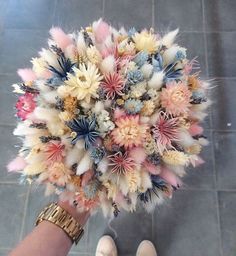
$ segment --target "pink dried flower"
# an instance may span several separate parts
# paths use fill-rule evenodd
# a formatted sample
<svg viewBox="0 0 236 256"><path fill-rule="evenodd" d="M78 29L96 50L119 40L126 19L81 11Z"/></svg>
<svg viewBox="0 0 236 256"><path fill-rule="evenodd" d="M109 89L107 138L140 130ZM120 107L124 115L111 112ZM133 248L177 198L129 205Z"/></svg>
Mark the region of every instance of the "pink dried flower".
<svg viewBox="0 0 236 256"><path fill-rule="evenodd" d="M155 139L157 145L160 152L161 153L166 149L169 147L173 147L171 145L172 141L174 141L178 140L178 135L179 131L178 124L178 119L169 117L168 116L166 113L160 112L158 117L157 121L152 130L154 139Z"/></svg>
<svg viewBox="0 0 236 256"><path fill-rule="evenodd" d="M93 198L87 198L84 193L83 190L84 189L79 189L79 191L76 195L75 200L76 200L78 204L78 208L79 208L84 211L89 211L99 206L99 196L97 195Z"/></svg>
<svg viewBox="0 0 236 256"><path fill-rule="evenodd" d="M167 113L176 116L187 113L189 110L190 105L191 107L190 101L191 93L188 89L188 88L184 83L180 82L176 83L177 82L172 82L168 84L165 86L167 87L162 89L160 97L161 101L161 105L165 108Z"/></svg>
<svg viewBox="0 0 236 256"><path fill-rule="evenodd" d="M143 142L146 136L147 126L148 125L140 123L139 119L139 115L127 115L116 120L115 123L117 127L113 130L111 134L114 141L114 142L120 146L124 146L126 149L142 145Z"/></svg>
<svg viewBox="0 0 236 256"><path fill-rule="evenodd" d="M54 27L52 28L51 28L49 32L53 39L56 43L58 47L59 47L64 51L66 48L67 47L71 44L72 44L72 40L69 35L65 34L65 32L59 27Z"/></svg>
<svg viewBox="0 0 236 256"><path fill-rule="evenodd" d="M17 102L16 105L17 112L16 115L24 121L27 117L29 114L33 112L36 106L35 100L34 99L35 97L36 96L30 93L25 93L24 95L19 97Z"/></svg>
<svg viewBox="0 0 236 256"><path fill-rule="evenodd" d="M116 173L120 175L121 174L125 174L128 172L133 171L136 166L136 164L132 158L128 156L127 152L126 151L123 155L121 152L118 152L112 155L108 156L108 159L112 162L108 165L111 166L112 166L112 173Z"/></svg>
<svg viewBox="0 0 236 256"><path fill-rule="evenodd" d="M61 162L63 159L65 155L64 148L65 150L65 146L60 142L56 141L52 141L48 143L47 143L44 151L46 155L47 163L51 164L55 162Z"/></svg>
<svg viewBox="0 0 236 256"><path fill-rule="evenodd" d="M114 99L116 95L121 95L123 94L122 91L124 87L125 84L121 76L117 73L110 73L105 76L104 80L101 85L106 95L107 99Z"/></svg>
<svg viewBox="0 0 236 256"><path fill-rule="evenodd" d="M35 80L36 80L36 75L32 69L26 68L24 69L18 69L17 72L18 74L24 82L31 82Z"/></svg>
<svg viewBox="0 0 236 256"><path fill-rule="evenodd" d="M48 178L49 182L50 182L59 186L64 186L67 184L71 177L72 172L62 163L55 162L49 167L47 173L48 171Z"/></svg>

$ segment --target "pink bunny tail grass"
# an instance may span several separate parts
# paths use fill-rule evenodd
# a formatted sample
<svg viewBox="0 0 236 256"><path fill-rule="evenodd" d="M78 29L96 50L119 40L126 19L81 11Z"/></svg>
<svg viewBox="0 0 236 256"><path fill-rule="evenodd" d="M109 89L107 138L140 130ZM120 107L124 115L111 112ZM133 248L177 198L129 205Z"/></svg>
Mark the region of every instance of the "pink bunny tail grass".
<svg viewBox="0 0 236 256"><path fill-rule="evenodd" d="M203 133L204 129L200 126L196 124L192 124L189 129L189 131L191 135L191 136L200 135Z"/></svg>
<svg viewBox="0 0 236 256"><path fill-rule="evenodd" d="M94 32L95 32L95 36L96 40L98 43L102 43L107 37L108 36L110 35L110 29L109 25L105 22L101 20L98 24Z"/></svg>
<svg viewBox="0 0 236 256"><path fill-rule="evenodd" d="M28 82L36 80L36 76L32 69L24 68L26 69L18 69L17 74L18 72L18 74L24 82Z"/></svg>
<svg viewBox="0 0 236 256"><path fill-rule="evenodd" d="M54 28L51 28L49 32L52 38L56 43L58 47L59 47L64 51L67 47L68 46L71 44L72 44L72 39L66 34L64 32L61 28L57 27L52 27Z"/></svg>
<svg viewBox="0 0 236 256"><path fill-rule="evenodd" d="M182 183L180 179L172 172L168 169L164 167L161 168L161 173L158 175L161 177L171 185L175 187L178 187L182 185Z"/></svg>
<svg viewBox="0 0 236 256"><path fill-rule="evenodd" d="M136 162L134 163L141 164L145 161L146 157L146 154L144 149L140 147L136 147L136 148L131 149L129 153L129 156Z"/></svg>
<svg viewBox="0 0 236 256"><path fill-rule="evenodd" d="M160 173L160 169L159 167L154 165L151 163L147 161L146 160L143 164L146 169L150 174L157 175Z"/></svg>
<svg viewBox="0 0 236 256"><path fill-rule="evenodd" d="M7 165L8 172L18 172L23 170L26 166L27 165L25 161L22 157L18 156Z"/></svg>

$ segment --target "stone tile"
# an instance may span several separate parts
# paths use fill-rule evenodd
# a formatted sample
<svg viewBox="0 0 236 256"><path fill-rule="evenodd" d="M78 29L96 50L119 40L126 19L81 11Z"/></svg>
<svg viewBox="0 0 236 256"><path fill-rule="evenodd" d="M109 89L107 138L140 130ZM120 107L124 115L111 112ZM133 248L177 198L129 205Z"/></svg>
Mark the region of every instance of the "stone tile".
<svg viewBox="0 0 236 256"><path fill-rule="evenodd" d="M6 166L10 161L16 157L18 149L15 145L20 145L20 141L14 136L12 134L14 128L10 126L0 126L0 136L1 146L0 157L1 161L0 166L0 181L1 183L6 182L18 182L20 175L16 173L8 173L6 167Z"/></svg>
<svg viewBox="0 0 236 256"><path fill-rule="evenodd" d="M220 256L219 243L219 239L217 218L216 209L216 198L214 192L202 191L177 191L174 195L172 200L165 205L160 206L154 213L154 242L160 256L174 256L179 255L184 256L195 255Z"/></svg>
<svg viewBox="0 0 236 256"><path fill-rule="evenodd" d="M236 249L236 242L235 244L236 238L236 204L235 205L236 197L236 192L219 192L219 207L220 213L221 231L223 254L225 256L230 256L235 255Z"/></svg>
<svg viewBox="0 0 236 256"><path fill-rule="evenodd" d="M5 61L0 61L0 74L10 74L15 73L18 68L30 67L31 63L30 62L31 58L37 56L37 52L41 50L42 47L46 45L48 35L47 32L39 30L5 30L0 38L0 59Z"/></svg>
<svg viewBox="0 0 236 256"><path fill-rule="evenodd" d="M236 174L235 169L236 163L235 152L236 138L236 134L232 132L225 132L227 133L221 132L215 132L214 135L214 140L215 162L216 160L215 165L217 177L217 184L219 189L236 189Z"/></svg>
<svg viewBox="0 0 236 256"><path fill-rule="evenodd" d="M7 7L8 1L9 0L1 0L0 3L0 35L4 27L4 15Z"/></svg>
<svg viewBox="0 0 236 256"><path fill-rule="evenodd" d="M212 148L214 143L211 140L211 136L210 132L205 132L204 134L208 139L210 143L208 146L204 147L200 155L203 159L204 159L205 163L199 166L194 168L195 167L188 168L186 176L183 179L184 185L182 186L188 189L196 188L207 189L211 189L215 188L215 174L213 164Z"/></svg>
<svg viewBox="0 0 236 256"><path fill-rule="evenodd" d="M143 210L139 210L134 213L122 213L109 224L114 230L117 234L117 238L115 240L118 250L118 255L135 255L136 250L140 242L145 239L152 239L152 216ZM88 252L92 253L96 250L97 243L100 237L105 234L109 235L115 238L116 236L114 232L110 229L108 224L109 220L104 219L102 213L98 213L90 219L88 227ZM143 220L140 222L141 218Z"/></svg>
<svg viewBox="0 0 236 256"><path fill-rule="evenodd" d="M8 255L9 252L10 254L10 250L6 249L0 249L0 256L4 256Z"/></svg>
<svg viewBox="0 0 236 256"><path fill-rule="evenodd" d="M205 24L207 32L208 31L235 31L236 25L235 19L236 7L236 2L231 0L206 0L204 1L205 13L205 20L206 24Z"/></svg>
<svg viewBox="0 0 236 256"><path fill-rule="evenodd" d="M123 26L128 29L132 27L134 27L137 29L148 28L152 26L152 1L150 0L128 0L130 1L124 0L118 0L120 1L112 0L105 0L105 10L104 15L108 22L111 22L111 24L117 27L117 28Z"/></svg>
<svg viewBox="0 0 236 256"><path fill-rule="evenodd" d="M236 50L235 46L236 36L236 32L222 32L220 33L207 33L207 50L208 54L209 72L209 76L212 77L235 77L236 71L235 61L236 57Z"/></svg>
<svg viewBox="0 0 236 256"><path fill-rule="evenodd" d="M83 26L87 26L95 20L96 20L103 16L102 11L102 0L85 0L87 1L79 0L58 0L56 8L54 23L56 25L60 26L69 32L79 29Z"/></svg>
<svg viewBox="0 0 236 256"><path fill-rule="evenodd" d="M9 0L9 3L6 9L5 16L5 28L22 29L42 29L46 28L46 29L51 27L54 13L55 3L56 0L42 0L38 1L32 0Z"/></svg>
<svg viewBox="0 0 236 256"><path fill-rule="evenodd" d="M33 185L31 189L28 204L26 216L27 216L25 223L24 230L24 235L28 234L33 229L35 222L36 219L41 210L49 203L55 201L57 197L54 195L48 196L44 196L44 190L45 192L44 186L39 186ZM73 252L86 252L87 247L86 246L87 233L86 231L84 236L80 241L78 245L79 246L73 246L71 250Z"/></svg>
<svg viewBox="0 0 236 256"><path fill-rule="evenodd" d="M186 48L187 50L187 56L190 60L196 57L200 67L201 72L200 75L201 78L206 78L207 76L206 64L205 57L205 51L204 38L203 33L199 33L183 32L180 31L180 35L176 38L178 39L176 40L179 45ZM198 71L198 70L199 69L195 70Z"/></svg>
<svg viewBox="0 0 236 256"><path fill-rule="evenodd" d="M236 103L235 99L232 95L236 95L236 79L217 79L213 82L212 97L213 104L212 107L212 117L213 127L214 129L227 130L235 130L236 128L236 111L235 113Z"/></svg>
<svg viewBox="0 0 236 256"><path fill-rule="evenodd" d="M14 247L19 241L22 222L23 216L24 206L27 190L27 186L0 184L0 198L2 199L0 203L1 212L0 217L0 227L1 225L0 234L0 247L9 248Z"/></svg>
<svg viewBox="0 0 236 256"><path fill-rule="evenodd" d="M0 124L2 124L15 125L16 121L15 112L15 104L17 100L16 94L15 96L12 91L13 89L11 85L16 82L20 80L17 76L13 74L11 75L1 75L0 73L0 109L3 111L0 111Z"/></svg>
<svg viewBox="0 0 236 256"><path fill-rule="evenodd" d="M193 1L185 0L155 0L155 29L162 30L166 31L167 28L171 29L175 29L178 27L183 31L202 31L203 26L202 21L202 7L201 0L191 0Z"/></svg>

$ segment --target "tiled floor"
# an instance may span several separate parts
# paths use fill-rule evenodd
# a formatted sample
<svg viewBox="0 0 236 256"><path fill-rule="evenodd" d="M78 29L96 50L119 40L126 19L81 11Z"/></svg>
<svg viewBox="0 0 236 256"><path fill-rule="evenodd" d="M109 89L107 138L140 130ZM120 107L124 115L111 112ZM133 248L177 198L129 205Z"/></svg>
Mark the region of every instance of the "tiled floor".
<svg viewBox="0 0 236 256"><path fill-rule="evenodd" d="M143 239L151 239L157 247L160 256L236 256L236 149L236 102L236 67L235 63L236 55L236 1L232 0L56 0L0 0L0 138L1 144L0 157L1 161L0 184L0 255L5 255L32 228L36 214L49 199L43 198L41 188L18 186L17 176L6 172L5 165L17 150L13 146L18 140L11 135L15 123L13 106L15 99L11 92L10 84L18 80L15 74L16 68L28 66L30 58L46 44L47 30L53 25L60 25L69 32L74 28L83 26L102 16L114 25L123 25L127 28L133 26L140 28L144 26L152 26L162 32L179 26L181 31L178 41L189 49L188 54L192 57L197 55L202 67L202 77L209 79L215 78L212 91L212 114L205 123L206 133L211 142L204 152L206 163L203 167L188 171L189 175L184 181L184 187L174 195L173 199L157 209L151 216L141 211L131 215L123 214L109 224L116 230L118 236L116 240L121 255L134 255L138 243ZM93 255L97 241L102 234L114 234L109 227L108 221L98 214L91 218L86 228L86 234L78 246L72 249L71 255Z"/></svg>

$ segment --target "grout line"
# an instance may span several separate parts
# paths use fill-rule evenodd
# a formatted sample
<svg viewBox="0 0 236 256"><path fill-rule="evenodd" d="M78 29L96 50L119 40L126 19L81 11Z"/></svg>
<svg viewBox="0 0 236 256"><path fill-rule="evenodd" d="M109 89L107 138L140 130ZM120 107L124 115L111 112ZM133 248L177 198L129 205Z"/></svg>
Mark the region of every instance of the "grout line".
<svg viewBox="0 0 236 256"><path fill-rule="evenodd" d="M219 241L219 245L220 255L223 256L222 243L221 227L220 218L219 202L218 193L217 189L218 185L217 183L218 179L216 168L215 154L214 149L214 145L212 142L211 149L211 153L212 161L214 176L215 188L216 188L215 192L216 206L216 212L217 222ZM214 142L213 130L211 133L211 141Z"/></svg>
<svg viewBox="0 0 236 256"><path fill-rule="evenodd" d="M54 4L54 8L52 16L52 24L54 24L54 22L57 23L55 22L56 14L56 9L58 5L58 0L55 0Z"/></svg>
<svg viewBox="0 0 236 256"><path fill-rule="evenodd" d="M105 0L102 0L102 17L105 18Z"/></svg>
<svg viewBox="0 0 236 256"><path fill-rule="evenodd" d="M28 189L25 201L24 208L23 217L21 227L19 239L19 242L23 239L25 223L26 223L26 217L28 205L30 192L31 188L31 186L29 186Z"/></svg>
<svg viewBox="0 0 236 256"><path fill-rule="evenodd" d="M151 19L152 17L151 25L154 30L155 26L155 0L152 0L152 15Z"/></svg>

